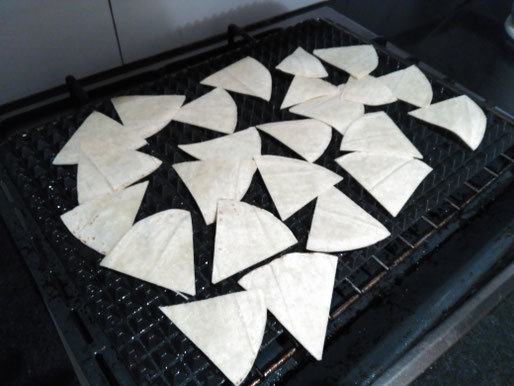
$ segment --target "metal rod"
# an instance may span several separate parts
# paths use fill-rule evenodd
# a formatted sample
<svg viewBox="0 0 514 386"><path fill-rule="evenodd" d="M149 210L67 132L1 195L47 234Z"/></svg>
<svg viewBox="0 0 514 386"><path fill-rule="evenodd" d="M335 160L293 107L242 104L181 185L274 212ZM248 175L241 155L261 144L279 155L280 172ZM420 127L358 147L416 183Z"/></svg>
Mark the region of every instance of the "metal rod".
<svg viewBox="0 0 514 386"><path fill-rule="evenodd" d="M451 206L458 210L462 209L461 208L451 200L449 198L445 198L444 201L448 202Z"/></svg>
<svg viewBox="0 0 514 386"><path fill-rule="evenodd" d="M501 156L509 161L509 162L514 163L514 160L509 156L504 153L500 153L500 157Z"/></svg>
<svg viewBox="0 0 514 386"><path fill-rule="evenodd" d="M401 235L396 236L408 246L412 249L414 249L414 245L407 240Z"/></svg>
<svg viewBox="0 0 514 386"><path fill-rule="evenodd" d="M465 184L463 185L465 185L471 189L476 192L479 192L480 190L480 189L476 187L467 181L463 183Z"/></svg>
<svg viewBox="0 0 514 386"><path fill-rule="evenodd" d="M486 166L483 169L494 177L498 177L499 175L499 174L493 171Z"/></svg>
<svg viewBox="0 0 514 386"><path fill-rule="evenodd" d="M346 280L352 287L357 293L361 294L362 292L351 280L346 277L344 280Z"/></svg>
<svg viewBox="0 0 514 386"><path fill-rule="evenodd" d="M439 227L433 222L425 216L423 216L425 215L421 216L421 220L422 219L430 225L435 229L439 229Z"/></svg>
<svg viewBox="0 0 514 386"><path fill-rule="evenodd" d="M372 255L372 258L387 271L389 270L389 267L374 255Z"/></svg>

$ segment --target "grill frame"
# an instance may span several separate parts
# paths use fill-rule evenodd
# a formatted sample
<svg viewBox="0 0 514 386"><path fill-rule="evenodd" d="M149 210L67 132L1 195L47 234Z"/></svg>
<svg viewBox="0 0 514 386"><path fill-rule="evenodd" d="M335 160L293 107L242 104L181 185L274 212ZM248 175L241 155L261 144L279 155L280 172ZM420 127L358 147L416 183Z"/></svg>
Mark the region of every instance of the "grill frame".
<svg viewBox="0 0 514 386"><path fill-rule="evenodd" d="M103 344L106 340L104 333L91 319L90 313L78 299L80 295L66 279L67 275L52 269L53 282L51 286L38 255L53 255L52 250L44 242L45 237L38 233L38 227L29 212L24 201L16 190L3 164L1 169L3 197L2 202L2 214L32 273L39 287L57 320L63 330L63 334L73 347L76 356L83 356L78 361L84 369L90 382L97 383L113 382L117 379L128 379L132 378L119 362L110 348ZM359 264L363 263L362 259L351 261L346 272L339 272L337 281L346 283L350 288L351 297L337 307L338 315L333 314L333 318L339 316L364 293L374 286L384 275L384 271L368 284L361 289L348 275L357 271ZM263 370L256 370L249 380L252 384L254 379L262 380L265 376L271 382L274 375L278 374L277 370L280 364L284 368L298 350L297 342L292 342L292 348ZM410 251L422 244L418 241L410 241L407 232L397 232L398 240ZM465 186L474 191L473 198L478 196L482 189L465 180L460 186ZM459 87L438 79L443 86L457 92ZM406 252L401 254L391 268L410 256ZM489 113L501 119L505 119L490 108L486 107ZM29 243L23 235L28 232L35 238ZM450 200L448 205L460 208L465 206ZM393 57L405 65L409 64L388 52L389 57ZM431 226L433 221L427 217L422 221ZM388 50L378 45L377 49L383 53ZM106 375L96 374L99 366ZM64 326L69 322L72 327L69 331ZM427 233L421 240L426 240L432 233ZM369 259L379 259L370 252ZM467 174L474 175L472 168ZM492 171L499 175L504 174L505 170L499 173ZM309 211L314 208L311 202ZM43 242L36 241L39 236ZM511 158L507 154L501 157ZM332 141L338 143L340 138ZM407 227L404 221L403 228ZM220 295L225 290L220 290ZM83 116L87 113L82 111Z"/></svg>

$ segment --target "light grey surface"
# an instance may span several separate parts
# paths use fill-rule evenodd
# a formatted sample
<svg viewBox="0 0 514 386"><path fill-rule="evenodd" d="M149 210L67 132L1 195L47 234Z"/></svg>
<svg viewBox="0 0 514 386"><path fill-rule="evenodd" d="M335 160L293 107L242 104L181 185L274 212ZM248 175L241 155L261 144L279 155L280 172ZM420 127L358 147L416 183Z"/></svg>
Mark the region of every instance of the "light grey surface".
<svg viewBox="0 0 514 386"><path fill-rule="evenodd" d="M121 65L108 0L44 0L1 0L0 8L0 105L8 102L64 83L64 78L68 73L80 78L103 70Z"/></svg>

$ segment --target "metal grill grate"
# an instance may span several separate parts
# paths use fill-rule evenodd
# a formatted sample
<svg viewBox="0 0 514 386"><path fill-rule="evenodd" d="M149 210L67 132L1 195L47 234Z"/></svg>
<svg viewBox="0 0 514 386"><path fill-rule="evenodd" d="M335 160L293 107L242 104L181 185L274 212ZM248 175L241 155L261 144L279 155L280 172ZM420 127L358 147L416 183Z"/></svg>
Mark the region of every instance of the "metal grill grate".
<svg viewBox="0 0 514 386"><path fill-rule="evenodd" d="M15 135L0 146L2 187L6 196L20 197L20 204L12 209L13 218L6 220L11 230L22 238L30 233L30 248L37 251L38 257L28 263L32 271L39 273L39 286L50 300L58 300L82 326L81 354L94 356L110 382L145 384L221 384L227 382L219 370L160 313L157 306L181 303L185 301L172 292L99 267L100 255L84 246L70 235L60 221L59 215L76 206L76 167L52 167L51 160L91 110L85 109L26 133ZM327 151L317 163L345 176L338 187L388 228L392 234L392 238L364 250L340 254L329 331L337 327L333 321L363 293L369 290L389 269L408 257L410 252L483 189L484 173L493 179L513 163L507 155L500 155L513 144L513 127L492 112L487 111L488 127L482 145L473 153L451 134L420 122L406 115L412 108L402 101L380 108L366 108L366 112L385 110L424 156L424 160L435 169L423 182L397 218L391 218L370 195L333 161L339 154L340 135L335 132ZM198 82L206 76L248 55L253 56L271 70L273 78L273 95L270 103L239 94L232 94L238 108L238 131L259 123L299 118L279 108L292 77L271 69L300 45L308 51L318 48L361 43L357 38L327 22L311 20L282 31L273 32L254 43L250 43L175 73L166 73L157 81L129 90L125 94L185 94L189 101L211 90ZM195 203L184 185L171 168L171 164L193 159L177 149L177 145L215 138L218 134L173 121L167 128L149 140L149 145L141 150L162 159L163 165L149 177L150 185L137 219L171 208L183 208L192 211L194 234L197 300L241 290L236 281L248 270L216 285L210 285L210 279L215 226L205 226ZM260 353L248 379L249 383L278 380L280 372L291 368L291 357L303 350L269 313L266 330ZM286 252L304 250L314 206L313 202L285 221L300 242ZM243 200L277 214L260 176L257 172ZM378 46L380 64L374 75L381 75L407 66ZM263 154L275 154L298 158L293 152L262 132ZM435 102L457 95L455 91L432 79ZM344 73L326 65L330 74L327 80L335 84L344 83L347 77ZM115 113L109 103L103 103L98 109L115 118ZM497 170L490 164L500 159L508 163Z"/></svg>

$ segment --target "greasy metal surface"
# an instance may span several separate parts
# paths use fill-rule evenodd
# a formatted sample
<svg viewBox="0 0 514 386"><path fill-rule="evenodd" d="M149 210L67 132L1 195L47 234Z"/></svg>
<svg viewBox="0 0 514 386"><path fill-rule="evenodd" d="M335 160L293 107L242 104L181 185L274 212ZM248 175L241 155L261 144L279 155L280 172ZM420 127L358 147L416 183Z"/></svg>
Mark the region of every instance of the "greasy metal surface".
<svg viewBox="0 0 514 386"><path fill-rule="evenodd" d="M94 357L105 375L103 382L170 384L219 384L227 382L219 370L159 312L158 306L181 303L185 300L169 291L99 267L100 255L84 246L70 235L60 221L58 216L76 205L76 167L52 167L51 160L89 113L88 109L11 138L0 146L0 159L6 174L2 179L3 194L19 196L22 203L9 214L4 214L12 232L29 237L38 258L31 262L31 269L40 273L39 285L50 301L59 301L64 309L69 308L82 337L81 355ZM467 181L492 162L513 143L512 127L496 115L487 112L488 126L483 144L473 153L451 134L410 118L406 113L413 108L402 101L382 107L365 109L369 111L385 110L421 152L425 161L435 169L423 182L397 218L391 218L369 194L334 162L341 138L335 131L328 149L318 162L345 177L338 187L389 228L392 234L390 239L364 250L340 254L331 316L336 317L354 296L365 290L377 272L385 271L396 259L419 245L418 237L438 223L431 216L434 210L448 211L460 207L455 195L475 194L478 186ZM274 32L260 40L175 73L166 74L156 82L145 84L128 92L132 94L184 94L191 100L207 92L209 88L199 85L200 80L211 73L247 55L253 56L270 69L273 77L273 93L271 103L238 94L232 94L238 108L238 131L262 122L294 119L298 118L279 107L292 77L272 69L299 45L310 51L317 48L360 43L358 39L328 23L321 21L309 21L282 31ZM163 165L149 177L150 185L138 215L139 219L168 208L183 208L192 212L194 230L197 300L240 290L236 282L247 270L214 286L210 284L212 255L215 226L205 226L198 209L184 185L171 168L171 164L193 159L177 149L177 145L218 137L216 133L173 121L167 128L149 140L149 145L141 150L162 159ZM255 365L247 381L254 382L269 377L270 382L280 379L280 374L295 367L290 358L303 350L269 313L264 340ZM313 202L286 221L300 242L289 251L303 251L314 207ZM277 214L258 172L244 200ZM380 64L374 75L387 73L406 66L384 52L379 48ZM262 133L264 154L275 154L296 157L294 153ZM434 103L459 94L433 81ZM330 82L337 84L346 82L346 74L327 65ZM115 117L111 105L105 102L97 109ZM336 327L331 320L329 330Z"/></svg>

